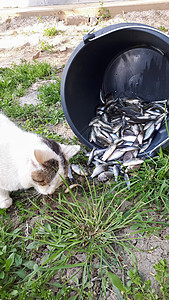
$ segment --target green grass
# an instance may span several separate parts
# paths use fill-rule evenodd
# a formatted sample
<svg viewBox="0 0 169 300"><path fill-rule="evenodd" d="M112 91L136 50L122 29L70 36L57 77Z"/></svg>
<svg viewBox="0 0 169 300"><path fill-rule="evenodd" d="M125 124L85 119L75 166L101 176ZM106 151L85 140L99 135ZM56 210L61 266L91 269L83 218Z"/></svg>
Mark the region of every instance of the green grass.
<svg viewBox="0 0 169 300"><path fill-rule="evenodd" d="M161 26L157 28L159 29L159 30L165 33L166 32L169 30L167 29L163 26Z"/></svg>
<svg viewBox="0 0 169 300"><path fill-rule="evenodd" d="M14 294L21 299L41 296L44 300L47 292L51 295L54 288L58 300L68 296L72 290L77 299L92 299L95 291L92 287L92 280L95 273L100 278L101 282L100 289L98 297L106 293L106 288L113 289L109 278L109 273L114 273L117 269L121 270L122 281L125 285L124 269L118 257L128 253L136 268L136 260L131 251L138 249L132 243L133 235L139 234L137 238L140 239L140 234L158 234L158 230L168 224L164 222L159 224L153 225L153 220L150 219L151 210L150 205L153 203L149 200L150 192L144 195L144 198L139 199L140 190L134 193L134 181L130 192L122 181L117 184L98 186L93 183L89 183L87 179L87 184L82 186L80 194L70 191L69 196L66 195L63 190L53 197L49 197L45 203L41 200L28 198L26 203L17 205L19 210L16 214L25 213L27 220L13 231L9 225L1 231L2 250L6 244L5 253L2 251L2 264L1 269L3 273L1 294L2 299L13 299L6 295L10 295L14 298ZM135 289L133 287L135 277L132 277L132 287L125 290L128 295L135 294ZM78 263L74 258L78 252L84 255L84 259ZM168 288L166 279L168 273L167 270L163 276L159 274L161 282L166 280L166 292ZM67 278L67 270L74 267L74 274ZM29 224L32 218L36 218L33 226L29 225L27 231L25 224ZM141 282L137 288L138 294L145 283ZM77 274L82 271L82 282L79 282ZM40 263L39 265L33 260L40 255ZM131 226L131 232L127 234L123 230ZM58 282L53 282L52 278L58 274ZM2 224L5 223L6 218L9 219L8 215L2 217ZM126 201L131 203L124 209L123 207ZM133 205L132 200L134 196L135 204ZM22 228L24 223L24 235ZM132 270L128 275L132 276ZM74 283L69 284L70 279ZM145 294L148 288L144 288ZM29 202L29 209L26 208Z"/></svg>
<svg viewBox="0 0 169 300"><path fill-rule="evenodd" d="M50 27L52 28L48 28L44 30L44 35L51 37L51 36L55 36L61 33L63 33L63 31L59 30L58 30L54 27Z"/></svg>
<svg viewBox="0 0 169 300"><path fill-rule="evenodd" d="M52 54L53 50L53 44L51 44L48 42L41 41L40 44L40 49L43 51L51 52Z"/></svg>
<svg viewBox="0 0 169 300"><path fill-rule="evenodd" d="M0 68L0 88L0 99L1 97L0 106L0 110L3 110L4 113L11 118L22 122L24 129L28 130L51 137L51 134L46 127L47 124L56 124L64 120L64 115L61 107L60 90L60 78L57 78L57 69L52 67L46 63L37 63L31 64L24 61L20 66L13 65L12 69L6 68ZM20 106L19 101L19 97L23 96L28 88L35 82L39 79L51 79L55 80L55 83L45 84L39 89L38 99L40 99L40 103L35 106L33 105L28 105ZM54 138L54 133L52 135Z"/></svg>
<svg viewBox="0 0 169 300"><path fill-rule="evenodd" d="M169 288L168 279L168 270L165 259L154 265L155 277L160 289L158 294L151 286L151 281L143 280L137 269L137 262L134 252L138 250L133 241L153 234L158 237L162 229L169 227L169 160L167 152L161 150L155 158L146 159L141 168L130 173L131 187L129 191L122 177L117 182L113 181L103 184L85 178L82 182L76 175L76 181L82 186L66 194L62 187L53 195L44 199L42 196L37 197L30 191L12 193L14 204L8 211L0 209L0 299L101 299L106 296L107 291L114 291L119 299L168 299ZM24 62L19 66L13 65L11 69L7 68L0 68L0 109L8 116L19 123L23 128L51 138L62 139L51 131L47 126L62 122L64 117L60 102L60 78L57 78L57 70L46 63L37 63L31 64ZM32 83L44 78L55 80L48 84L44 84L38 91L39 104L21 107L19 103L19 97L23 96ZM87 162L83 150L72 160L86 167ZM123 262L126 258L126 254L130 258L131 266L125 267ZM77 255L81 256L80 260L76 259ZM64 184L69 188L68 181ZM169 240L168 236L163 238Z"/></svg>
<svg viewBox="0 0 169 300"><path fill-rule="evenodd" d="M99 20L100 22L103 18L103 20L108 19L112 18L111 17L111 15L109 9L106 9L104 6L104 2L103 0L99 0L100 8L98 11Z"/></svg>

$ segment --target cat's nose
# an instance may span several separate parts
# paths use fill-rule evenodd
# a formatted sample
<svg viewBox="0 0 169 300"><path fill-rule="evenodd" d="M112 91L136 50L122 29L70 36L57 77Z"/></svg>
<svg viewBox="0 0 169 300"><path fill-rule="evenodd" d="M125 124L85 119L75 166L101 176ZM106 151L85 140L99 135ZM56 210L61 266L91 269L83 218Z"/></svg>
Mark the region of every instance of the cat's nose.
<svg viewBox="0 0 169 300"><path fill-rule="evenodd" d="M51 195L55 192L53 191L51 192L49 192L48 195Z"/></svg>
<svg viewBox="0 0 169 300"><path fill-rule="evenodd" d="M48 190L48 195L52 195L54 192L56 188L53 187Z"/></svg>

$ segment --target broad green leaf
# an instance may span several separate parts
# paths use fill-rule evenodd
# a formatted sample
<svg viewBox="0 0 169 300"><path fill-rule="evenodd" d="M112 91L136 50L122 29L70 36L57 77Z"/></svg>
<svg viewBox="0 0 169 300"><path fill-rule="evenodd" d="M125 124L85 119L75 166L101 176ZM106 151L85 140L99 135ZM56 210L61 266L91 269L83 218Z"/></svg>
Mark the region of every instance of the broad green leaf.
<svg viewBox="0 0 169 300"><path fill-rule="evenodd" d="M35 263L33 267L33 270L36 271L39 269L39 266Z"/></svg>
<svg viewBox="0 0 169 300"><path fill-rule="evenodd" d="M42 256L41 263L42 266L49 258L49 254L44 254L46 255Z"/></svg>
<svg viewBox="0 0 169 300"><path fill-rule="evenodd" d="M51 224L47 223L46 222L45 227L48 231L51 231L52 230L50 225Z"/></svg>
<svg viewBox="0 0 169 300"><path fill-rule="evenodd" d="M20 277L22 279L24 279L26 275L26 271L21 269L21 270L16 271L15 274L19 275L17 276Z"/></svg>
<svg viewBox="0 0 169 300"><path fill-rule="evenodd" d="M18 294L18 291L17 290L13 290L10 294L10 295L15 296L19 295Z"/></svg>
<svg viewBox="0 0 169 300"><path fill-rule="evenodd" d="M22 264L22 259L20 255L16 254L15 255L15 266L18 267Z"/></svg>
<svg viewBox="0 0 169 300"><path fill-rule="evenodd" d="M130 226L130 229L132 230L136 230L141 226L137 224Z"/></svg>
<svg viewBox="0 0 169 300"><path fill-rule="evenodd" d="M24 263L24 266L28 268L29 269L33 270L34 268L35 262L33 261L28 261Z"/></svg>
<svg viewBox="0 0 169 300"><path fill-rule="evenodd" d="M11 266L12 266L12 265L14 261L14 255L16 254L13 253L11 254L10 255L6 261L5 267L7 271L9 271Z"/></svg>
<svg viewBox="0 0 169 300"><path fill-rule="evenodd" d="M21 228L16 228L13 232L13 234L16 234L21 231Z"/></svg>
<svg viewBox="0 0 169 300"><path fill-rule="evenodd" d="M25 248L30 249L38 249L39 245L39 243L35 241L33 242L32 242Z"/></svg>
<svg viewBox="0 0 169 300"><path fill-rule="evenodd" d="M7 248L6 244L2 249L2 252L5 253L6 253Z"/></svg>
<svg viewBox="0 0 169 300"><path fill-rule="evenodd" d="M5 274L3 270L1 273L0 271L0 279L3 279Z"/></svg>
<svg viewBox="0 0 169 300"><path fill-rule="evenodd" d="M108 276L112 284L116 286L119 290L125 292L126 290L120 278L116 275L110 272L108 272Z"/></svg>

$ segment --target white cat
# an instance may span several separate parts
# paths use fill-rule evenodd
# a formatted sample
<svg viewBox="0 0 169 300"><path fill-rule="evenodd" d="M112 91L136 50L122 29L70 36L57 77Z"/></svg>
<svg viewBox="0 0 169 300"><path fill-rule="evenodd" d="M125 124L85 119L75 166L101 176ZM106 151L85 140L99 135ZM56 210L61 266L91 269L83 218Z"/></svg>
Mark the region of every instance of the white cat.
<svg viewBox="0 0 169 300"><path fill-rule="evenodd" d="M73 156L80 150L80 146L76 145L64 145L48 139L39 136L35 134L23 131L7 118L7 117L0 113L0 208L9 208L12 204L12 200L9 195L9 192L18 190L19 189L27 189L33 187L40 193L45 195L48 194L52 194L58 186L59 187L63 182L60 176L67 178L69 159Z"/></svg>

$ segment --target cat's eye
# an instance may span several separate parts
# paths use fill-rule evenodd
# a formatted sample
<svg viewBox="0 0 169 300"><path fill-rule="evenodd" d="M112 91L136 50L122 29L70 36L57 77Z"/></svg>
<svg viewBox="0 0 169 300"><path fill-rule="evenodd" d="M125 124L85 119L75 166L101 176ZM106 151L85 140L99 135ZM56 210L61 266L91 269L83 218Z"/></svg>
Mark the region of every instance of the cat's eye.
<svg viewBox="0 0 169 300"><path fill-rule="evenodd" d="M46 185L45 181L43 180L33 178L33 181L37 184L41 185L42 186Z"/></svg>
<svg viewBox="0 0 169 300"><path fill-rule="evenodd" d="M42 175L40 171L39 172L35 171L36 172L32 172L32 178L34 182L42 186L46 185L44 178L44 176Z"/></svg>
<svg viewBox="0 0 169 300"><path fill-rule="evenodd" d="M43 180L38 180L33 178L34 182L39 183L41 183L45 181Z"/></svg>

